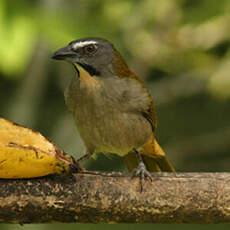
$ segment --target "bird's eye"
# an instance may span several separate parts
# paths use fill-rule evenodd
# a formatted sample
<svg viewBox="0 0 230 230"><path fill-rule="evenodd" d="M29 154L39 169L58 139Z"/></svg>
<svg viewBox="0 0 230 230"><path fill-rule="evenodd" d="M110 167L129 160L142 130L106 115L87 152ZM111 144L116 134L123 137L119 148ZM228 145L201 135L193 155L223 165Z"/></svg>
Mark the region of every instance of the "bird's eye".
<svg viewBox="0 0 230 230"><path fill-rule="evenodd" d="M97 46L92 44L87 46L86 47L85 45L84 50L86 54L90 54L94 53L97 49Z"/></svg>

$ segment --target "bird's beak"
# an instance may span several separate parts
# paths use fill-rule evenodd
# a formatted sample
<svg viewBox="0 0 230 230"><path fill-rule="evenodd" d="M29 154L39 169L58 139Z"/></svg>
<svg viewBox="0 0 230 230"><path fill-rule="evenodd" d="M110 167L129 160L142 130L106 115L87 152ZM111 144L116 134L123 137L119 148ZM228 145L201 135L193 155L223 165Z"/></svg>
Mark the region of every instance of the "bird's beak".
<svg viewBox="0 0 230 230"><path fill-rule="evenodd" d="M52 57L52 59L59 60L66 60L76 57L76 53L73 51L72 50L70 46L66 46L66 47L61 48L54 53Z"/></svg>

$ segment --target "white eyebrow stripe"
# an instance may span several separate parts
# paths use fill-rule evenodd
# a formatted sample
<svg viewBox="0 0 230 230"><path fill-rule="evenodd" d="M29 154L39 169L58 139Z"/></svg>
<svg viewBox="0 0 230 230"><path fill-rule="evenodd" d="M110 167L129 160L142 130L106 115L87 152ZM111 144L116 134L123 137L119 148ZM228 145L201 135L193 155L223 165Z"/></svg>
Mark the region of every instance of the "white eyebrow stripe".
<svg viewBox="0 0 230 230"><path fill-rule="evenodd" d="M72 45L73 49L81 48L82 47L93 44L97 44L97 42L95 41L81 41L79 42L78 42L74 44L73 43L73 47Z"/></svg>

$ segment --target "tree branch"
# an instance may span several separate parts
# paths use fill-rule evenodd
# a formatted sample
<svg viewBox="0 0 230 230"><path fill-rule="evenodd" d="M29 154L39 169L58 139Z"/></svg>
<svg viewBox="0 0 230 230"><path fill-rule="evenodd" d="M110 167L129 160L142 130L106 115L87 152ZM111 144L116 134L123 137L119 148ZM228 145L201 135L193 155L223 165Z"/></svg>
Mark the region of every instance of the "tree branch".
<svg viewBox="0 0 230 230"><path fill-rule="evenodd" d="M34 179L0 180L0 222L17 223L44 223L57 221L62 222L89 222L94 223L103 222L107 223L115 222L144 223L142 222L161 223L219 223L230 222L230 173L157 173L153 174L153 182L147 181L144 186L144 191L140 194L140 189L139 178L130 179L130 176L119 173L105 173L98 175L80 173L72 176L50 176Z"/></svg>

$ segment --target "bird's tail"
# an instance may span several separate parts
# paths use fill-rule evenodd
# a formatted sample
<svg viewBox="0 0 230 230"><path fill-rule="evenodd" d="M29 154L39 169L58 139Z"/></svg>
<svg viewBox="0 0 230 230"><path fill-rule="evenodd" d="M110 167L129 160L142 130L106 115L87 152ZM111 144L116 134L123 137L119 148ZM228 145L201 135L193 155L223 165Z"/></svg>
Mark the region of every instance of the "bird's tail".
<svg viewBox="0 0 230 230"><path fill-rule="evenodd" d="M143 161L148 171L153 172L175 172L175 169L167 158L165 153L157 142L154 136L154 134L151 138L143 147L139 152L141 154L142 158ZM127 167L129 171L133 171L138 165L139 164L138 160L136 156L136 151L132 151L126 155L125 158L125 162Z"/></svg>

